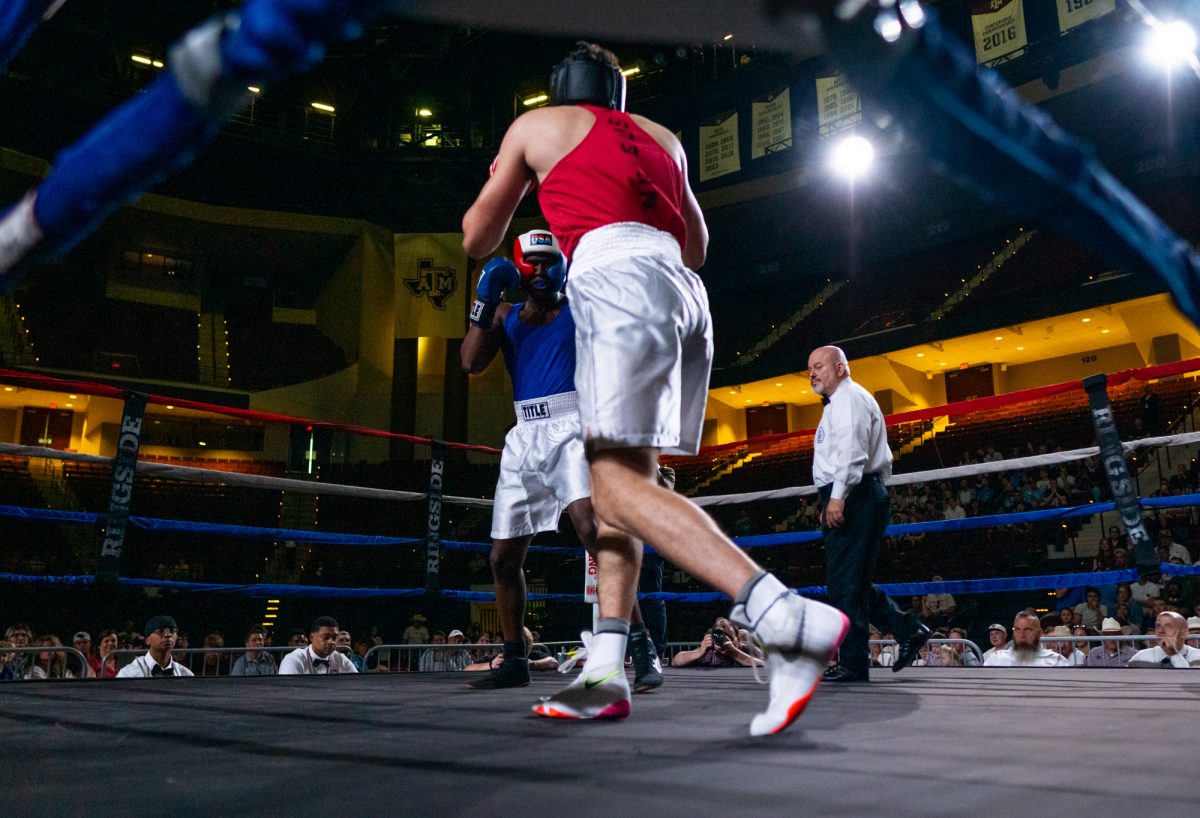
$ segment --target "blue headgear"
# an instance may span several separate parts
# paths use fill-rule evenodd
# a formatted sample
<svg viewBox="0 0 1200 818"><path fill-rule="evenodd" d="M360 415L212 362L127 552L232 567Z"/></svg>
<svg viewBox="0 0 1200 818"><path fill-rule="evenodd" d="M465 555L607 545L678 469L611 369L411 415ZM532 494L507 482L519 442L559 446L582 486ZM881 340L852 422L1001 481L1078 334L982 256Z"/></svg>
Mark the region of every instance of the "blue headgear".
<svg viewBox="0 0 1200 818"><path fill-rule="evenodd" d="M561 105L587 103L620 111L625 110L626 79L619 69L585 52L569 56L553 68L550 78L550 96L552 105Z"/></svg>

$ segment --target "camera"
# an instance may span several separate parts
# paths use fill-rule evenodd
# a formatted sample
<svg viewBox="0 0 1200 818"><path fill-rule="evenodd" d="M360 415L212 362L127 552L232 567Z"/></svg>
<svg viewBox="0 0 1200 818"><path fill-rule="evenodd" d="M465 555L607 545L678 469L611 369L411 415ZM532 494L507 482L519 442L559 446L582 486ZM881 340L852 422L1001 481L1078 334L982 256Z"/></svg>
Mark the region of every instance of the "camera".
<svg viewBox="0 0 1200 818"><path fill-rule="evenodd" d="M718 628L712 628L710 632L714 646L719 646L729 641L728 633Z"/></svg>

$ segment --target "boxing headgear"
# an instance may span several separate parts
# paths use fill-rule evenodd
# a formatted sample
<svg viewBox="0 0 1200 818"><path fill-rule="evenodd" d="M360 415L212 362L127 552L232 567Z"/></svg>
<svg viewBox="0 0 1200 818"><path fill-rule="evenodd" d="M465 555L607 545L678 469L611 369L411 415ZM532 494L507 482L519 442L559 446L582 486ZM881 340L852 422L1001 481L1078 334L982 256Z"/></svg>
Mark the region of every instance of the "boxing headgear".
<svg viewBox="0 0 1200 818"><path fill-rule="evenodd" d="M532 230L520 235L514 240L513 251L514 264L520 272L522 287L531 290L531 281L535 268L528 256L552 256L558 260L546 269L547 286L555 292L562 290L565 279L565 267L558 243L553 234L546 230Z"/></svg>
<svg viewBox="0 0 1200 818"><path fill-rule="evenodd" d="M587 103L620 111L625 110L626 79L619 69L604 61L596 59L586 52L569 56L553 68L549 81L551 105L561 105Z"/></svg>

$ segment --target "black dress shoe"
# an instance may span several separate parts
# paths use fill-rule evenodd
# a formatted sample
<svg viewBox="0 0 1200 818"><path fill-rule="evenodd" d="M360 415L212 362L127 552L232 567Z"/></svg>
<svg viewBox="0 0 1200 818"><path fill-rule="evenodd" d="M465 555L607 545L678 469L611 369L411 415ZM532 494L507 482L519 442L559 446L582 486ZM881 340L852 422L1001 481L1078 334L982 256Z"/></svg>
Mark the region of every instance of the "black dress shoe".
<svg viewBox="0 0 1200 818"><path fill-rule="evenodd" d="M919 625L918 630L908 637L898 642L899 649L897 658L892 667L892 672L898 672L913 663L919 656L920 648L926 644L932 635L930 629L923 625Z"/></svg>
<svg viewBox="0 0 1200 818"><path fill-rule="evenodd" d="M823 677L824 681L837 683L848 682L869 682L869 670L858 671L854 671L842 666L830 667L824 672Z"/></svg>

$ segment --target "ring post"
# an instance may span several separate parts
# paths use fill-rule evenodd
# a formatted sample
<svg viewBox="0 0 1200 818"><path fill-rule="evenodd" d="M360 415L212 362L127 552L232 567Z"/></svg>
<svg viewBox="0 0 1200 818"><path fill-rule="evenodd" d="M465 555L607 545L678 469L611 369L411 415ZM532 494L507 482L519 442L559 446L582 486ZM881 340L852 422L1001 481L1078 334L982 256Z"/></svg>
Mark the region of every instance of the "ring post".
<svg viewBox="0 0 1200 818"><path fill-rule="evenodd" d="M97 583L115 583L119 575L120 560L124 545L127 522L131 505L144 413L148 397L146 393L129 390L126 395L116 454L113 460L109 506L105 524L101 530L102 542L96 575Z"/></svg>
<svg viewBox="0 0 1200 818"><path fill-rule="evenodd" d="M1103 373L1084 378L1083 384L1088 396L1089 408L1096 433L1102 466L1114 498L1114 503L1133 546L1139 574L1156 573L1160 570L1154 546L1143 525L1140 503L1135 482L1128 469L1106 388L1107 378Z"/></svg>

